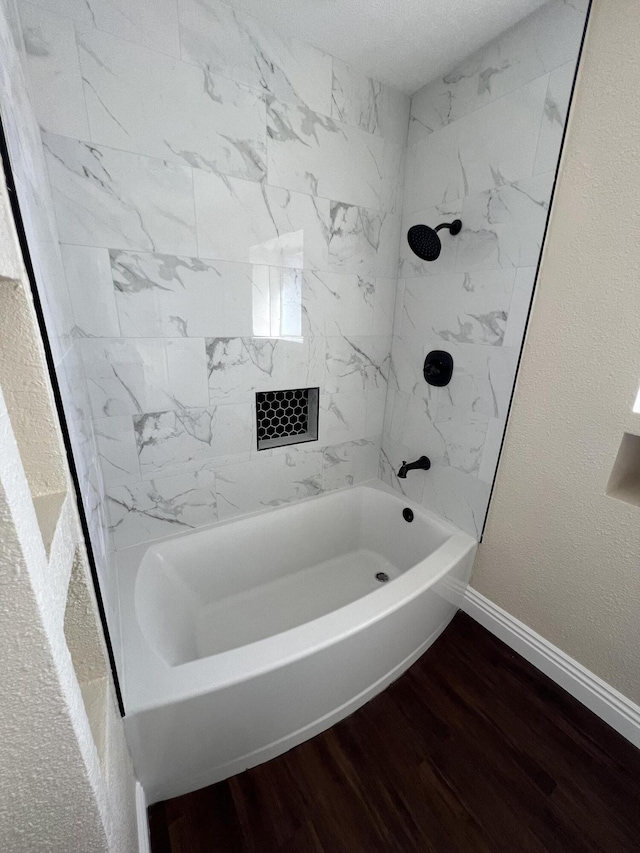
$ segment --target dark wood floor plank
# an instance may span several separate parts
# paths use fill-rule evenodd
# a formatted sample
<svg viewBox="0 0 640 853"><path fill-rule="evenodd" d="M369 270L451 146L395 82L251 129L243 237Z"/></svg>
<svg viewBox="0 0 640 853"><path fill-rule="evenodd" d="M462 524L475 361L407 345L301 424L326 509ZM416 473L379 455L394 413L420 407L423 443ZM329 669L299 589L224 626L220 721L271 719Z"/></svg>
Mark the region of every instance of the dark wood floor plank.
<svg viewBox="0 0 640 853"><path fill-rule="evenodd" d="M149 808L152 853L394 853L629 853L640 850L640 753L569 695L465 615L459 614L441 638L403 677L348 719L279 758L213 786Z"/></svg>

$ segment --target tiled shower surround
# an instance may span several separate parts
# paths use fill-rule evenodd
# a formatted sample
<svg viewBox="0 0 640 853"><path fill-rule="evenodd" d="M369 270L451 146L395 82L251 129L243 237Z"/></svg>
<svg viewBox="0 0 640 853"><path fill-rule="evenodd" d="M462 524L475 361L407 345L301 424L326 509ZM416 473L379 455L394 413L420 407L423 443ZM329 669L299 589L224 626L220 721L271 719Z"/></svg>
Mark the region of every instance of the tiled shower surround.
<svg viewBox="0 0 640 853"><path fill-rule="evenodd" d="M474 534L481 532L530 296L587 3L553 2L443 78L410 98L310 46L278 37L265 25L214 0L160 0L156 3L43 0L20 5L32 100L42 131L64 271L73 313L73 349L80 354L88 408L101 468L107 512L112 546L119 548L378 476ZM255 391L320 387L319 440L299 446L256 451ZM403 233L416 221L433 225L458 215L464 223L457 239L444 232L441 258L424 265L408 250ZM450 387L431 390L421 377L422 360L430 348L451 350L457 367ZM426 452L434 466L398 482L394 470Z"/></svg>
<svg viewBox="0 0 640 853"><path fill-rule="evenodd" d="M183 0L178 18L175 5L166 1L154 19L124 28L124 18L85 16L86 6L57 3L21 6L29 70L40 94L36 99L66 271L100 459L113 544L117 548L377 476L390 355L400 233L401 177L409 115L409 97L360 74L310 46L279 38L262 25L216 1ZM320 387L319 440L300 447L256 451L255 391Z"/></svg>
<svg viewBox="0 0 640 853"><path fill-rule="evenodd" d="M423 262L411 252L405 239L401 242L391 370L381 458L381 479L476 536L481 534L497 462L540 251L576 63L588 5L587 0L555 0L517 25L444 77L424 87L412 97L403 206L402 233L418 222L433 225L460 217L464 226L458 238L441 231L442 253L436 262ZM441 389L426 384L421 374L424 357L435 348L451 352L455 366L451 384ZM417 459L424 452L433 460L430 472L413 471L404 481L395 476L401 461Z"/></svg>

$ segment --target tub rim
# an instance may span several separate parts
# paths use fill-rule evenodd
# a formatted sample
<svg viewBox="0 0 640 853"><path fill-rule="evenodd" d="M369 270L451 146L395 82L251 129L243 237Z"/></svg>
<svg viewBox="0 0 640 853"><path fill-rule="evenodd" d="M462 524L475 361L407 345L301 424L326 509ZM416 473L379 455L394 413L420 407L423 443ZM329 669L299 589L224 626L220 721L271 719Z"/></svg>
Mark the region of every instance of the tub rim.
<svg viewBox="0 0 640 853"><path fill-rule="evenodd" d="M116 578L122 637L122 680L126 716L195 698L263 675L335 644L381 620L429 589L440 580L478 544L476 540L424 507L400 494L379 480L371 480L295 502L228 519L185 533L174 534L116 552ZM146 639L138 622L135 601L135 584L142 559L146 553L164 542L305 503L363 489L374 489L385 493L399 504L408 505L423 518L447 534L447 539L434 551L387 585L314 619L268 637L212 655L175 665L168 664Z"/></svg>

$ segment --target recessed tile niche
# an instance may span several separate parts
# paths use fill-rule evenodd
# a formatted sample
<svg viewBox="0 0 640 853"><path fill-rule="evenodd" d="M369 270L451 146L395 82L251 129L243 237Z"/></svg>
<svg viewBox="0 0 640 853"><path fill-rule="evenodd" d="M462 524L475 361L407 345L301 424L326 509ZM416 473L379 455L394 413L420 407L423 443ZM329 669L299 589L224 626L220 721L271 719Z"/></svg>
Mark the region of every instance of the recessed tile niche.
<svg viewBox="0 0 640 853"><path fill-rule="evenodd" d="M611 497L640 507L640 436L629 433L624 433L606 489L606 494Z"/></svg>
<svg viewBox="0 0 640 853"><path fill-rule="evenodd" d="M318 439L318 410L319 388L305 388L301 389L261 392L256 393L257 430L258 450L312 441Z"/></svg>

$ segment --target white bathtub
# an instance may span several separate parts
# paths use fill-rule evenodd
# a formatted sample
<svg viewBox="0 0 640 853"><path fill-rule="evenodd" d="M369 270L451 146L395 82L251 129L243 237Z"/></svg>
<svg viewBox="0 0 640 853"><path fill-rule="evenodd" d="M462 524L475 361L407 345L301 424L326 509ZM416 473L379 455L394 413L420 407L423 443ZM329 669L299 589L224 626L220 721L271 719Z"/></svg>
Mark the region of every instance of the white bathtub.
<svg viewBox="0 0 640 853"><path fill-rule="evenodd" d="M469 578L476 547L476 541L376 481L143 546L126 549L117 556L123 648L123 689L126 712L125 725L137 775L151 804L211 784L278 755L344 718L393 681L429 647L453 617ZM406 506L414 511L412 523L402 517ZM386 583L375 579L379 571L390 577Z"/></svg>

